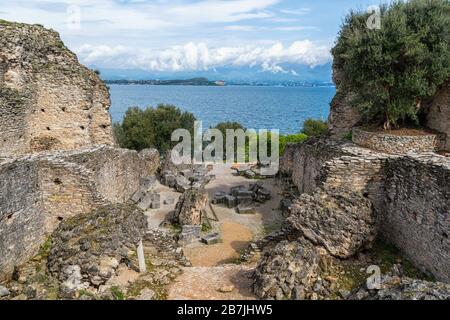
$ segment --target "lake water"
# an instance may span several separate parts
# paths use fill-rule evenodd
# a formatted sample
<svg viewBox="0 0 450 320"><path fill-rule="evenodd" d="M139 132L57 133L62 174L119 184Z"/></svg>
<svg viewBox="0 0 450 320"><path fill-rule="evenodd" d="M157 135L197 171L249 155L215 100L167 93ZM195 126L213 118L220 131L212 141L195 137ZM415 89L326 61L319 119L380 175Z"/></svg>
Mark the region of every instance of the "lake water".
<svg viewBox="0 0 450 320"><path fill-rule="evenodd" d="M139 85L109 85L112 100L111 113L114 122L120 122L128 108L132 106L144 107L155 106L161 103L172 104L186 111L192 112L198 120L203 120L203 129L223 121L237 121L247 128L258 129L279 129L281 133L296 133L300 130L305 119L310 118L327 119L329 111L329 104L335 93L335 87L316 87L312 88L300 87L271 87L237 86L214 87L200 86L161 86Z"/></svg>

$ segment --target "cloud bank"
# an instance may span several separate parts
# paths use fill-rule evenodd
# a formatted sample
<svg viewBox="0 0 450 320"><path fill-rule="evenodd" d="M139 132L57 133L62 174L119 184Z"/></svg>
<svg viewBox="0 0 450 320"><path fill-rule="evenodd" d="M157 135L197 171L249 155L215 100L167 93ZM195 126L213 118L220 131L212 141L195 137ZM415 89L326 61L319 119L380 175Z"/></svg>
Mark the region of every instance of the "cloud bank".
<svg viewBox="0 0 450 320"><path fill-rule="evenodd" d="M264 46L251 45L240 47L210 47L205 43L197 43L191 42L158 50L129 48L124 46L93 45L85 44L75 50L82 62L91 65L113 66L123 68L136 68L151 71L165 72L194 71L207 71L222 67L260 67L261 70L276 73L283 73L290 72L294 74L293 70L285 70L280 66L284 64L293 64L306 65L312 67L325 64L331 61L330 47L307 40L293 42L286 46L279 42Z"/></svg>

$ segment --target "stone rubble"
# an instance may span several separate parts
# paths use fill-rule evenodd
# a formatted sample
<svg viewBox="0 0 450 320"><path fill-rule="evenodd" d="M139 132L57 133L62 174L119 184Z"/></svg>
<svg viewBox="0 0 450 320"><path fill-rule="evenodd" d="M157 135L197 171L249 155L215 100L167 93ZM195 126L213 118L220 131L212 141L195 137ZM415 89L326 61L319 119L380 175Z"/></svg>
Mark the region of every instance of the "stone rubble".
<svg viewBox="0 0 450 320"><path fill-rule="evenodd" d="M347 300L450 300L450 285L448 284L437 282L432 282L404 277L386 275L381 277L381 284L379 289L368 289L366 283L363 284L346 297Z"/></svg>
<svg viewBox="0 0 450 320"><path fill-rule="evenodd" d="M229 208L236 208L236 211L240 214L256 214L255 205L257 203L264 203L271 199L271 195L270 191L265 188L260 181L256 183L251 183L248 187L243 185L236 186L231 188L229 193L221 191L216 193L212 202L214 204L222 204Z"/></svg>
<svg viewBox="0 0 450 320"><path fill-rule="evenodd" d="M203 213L208 202L208 192L203 188L198 189L189 189L182 194L179 199L172 217L171 218L171 222L176 224L183 225L201 225L203 221L204 217Z"/></svg>
<svg viewBox="0 0 450 320"><path fill-rule="evenodd" d="M318 189L313 195L303 194L290 206L290 213L285 223L291 228L299 231L301 235L313 243L324 247L333 256L344 259L352 256L363 249L369 248L374 240L376 235L375 218L371 203L368 199L356 193L345 192L334 190L327 190L325 191Z"/></svg>
<svg viewBox="0 0 450 320"><path fill-rule="evenodd" d="M201 236L201 232L202 226L200 225L182 225L182 230L179 236L179 238L178 242L183 245L187 245L197 241L200 240Z"/></svg>
<svg viewBox="0 0 450 320"><path fill-rule="evenodd" d="M294 299L299 300L306 299L311 291L316 280L319 271L320 251L308 241L300 239L296 242L283 241L277 244L273 250L266 251L259 262L254 275L255 282L253 288L255 293L262 299L275 299L279 300L288 299Z"/></svg>
<svg viewBox="0 0 450 320"><path fill-rule="evenodd" d="M221 242L221 238L219 233L214 233L206 235L201 238L202 243L206 244L207 245L213 245Z"/></svg>
<svg viewBox="0 0 450 320"><path fill-rule="evenodd" d="M71 295L74 291L91 287L97 288L113 277L120 263L128 263L135 251L137 243L144 237L147 227L147 221L141 210L131 205L119 205L106 207L85 215L81 215L63 222L54 233L52 246L48 260L48 268L51 274L55 276L62 283L61 290L66 297Z"/></svg>

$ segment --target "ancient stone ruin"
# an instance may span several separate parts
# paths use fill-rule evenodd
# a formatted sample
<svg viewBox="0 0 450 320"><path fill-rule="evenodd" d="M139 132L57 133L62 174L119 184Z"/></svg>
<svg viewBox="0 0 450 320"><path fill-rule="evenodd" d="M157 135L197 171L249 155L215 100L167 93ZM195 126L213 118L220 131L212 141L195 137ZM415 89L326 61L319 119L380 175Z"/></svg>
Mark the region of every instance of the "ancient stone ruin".
<svg viewBox="0 0 450 320"><path fill-rule="evenodd" d="M114 145L109 111L110 101L108 90L95 72L79 64L76 55L67 49L56 32L37 25L28 25L1 21L0 26L0 120L2 127L0 134L0 157L22 155L34 152L53 150L66 150L95 145Z"/></svg>
<svg viewBox="0 0 450 320"><path fill-rule="evenodd" d="M154 248L153 257L166 257L173 262L174 275L181 270L176 265L186 263L173 238L147 229L147 222L141 210L130 200L140 194L138 202L146 196L155 174L159 167L160 156L157 150L144 150L140 152L115 148L108 109L110 104L108 90L97 74L78 63L76 56L65 47L57 33L39 26L0 21L0 177L0 281L7 280L13 281L8 294L24 298L76 298L80 289L102 294L100 287L108 282L115 274L120 264L132 268L138 264L135 256L137 241L143 241L145 251ZM170 272L145 282L167 283ZM59 288L55 294L49 292L49 288ZM45 284L38 279L46 278Z"/></svg>
<svg viewBox="0 0 450 320"><path fill-rule="evenodd" d="M393 135L361 128L362 117L351 104L353 93L343 80L342 71L335 68L333 76L337 92L331 104L328 133L322 137L309 139L306 143L287 145L286 150L280 161L280 178L299 191L282 201L284 220L281 230L253 243L241 257L245 260L256 260L261 256L254 274L254 291L259 297L267 299L327 299L336 295L336 283L340 280L330 274L330 269L351 265L358 265L367 259L377 238L396 247L404 258L425 274L441 282L432 282L422 279L413 279L405 275L401 265L394 264L393 269L382 276L380 288L368 288L366 282L351 292L337 293L340 299L448 299L450 287L450 219L450 158L439 154L449 152L450 126L450 116L449 82L443 85L434 98L426 102L422 112L428 128L417 134L403 135Z"/></svg>

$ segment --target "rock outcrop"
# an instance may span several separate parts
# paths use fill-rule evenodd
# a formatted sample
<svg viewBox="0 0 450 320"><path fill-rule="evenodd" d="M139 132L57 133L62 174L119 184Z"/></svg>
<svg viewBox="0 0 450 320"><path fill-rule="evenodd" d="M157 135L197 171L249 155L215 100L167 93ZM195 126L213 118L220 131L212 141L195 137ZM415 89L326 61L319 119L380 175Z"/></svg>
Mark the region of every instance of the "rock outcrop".
<svg viewBox="0 0 450 320"><path fill-rule="evenodd" d="M16 156L34 152L53 150L64 150L103 144L114 145L110 115L108 111L110 104L108 89L95 72L79 64L76 56L65 47L58 34L41 26L0 21L0 122L2 126L0 133L0 156Z"/></svg>
<svg viewBox="0 0 450 320"><path fill-rule="evenodd" d="M115 273L120 263L129 263L135 253L137 243L144 238L147 228L147 221L142 211L131 205L116 205L103 207L87 214L81 215L65 221L56 229L52 236L52 246L48 260L48 270L62 283L61 290L68 292L87 288L92 286L97 288L107 282Z"/></svg>
<svg viewBox="0 0 450 320"><path fill-rule="evenodd" d="M181 195L177 204L176 205L174 214L171 222L177 223L181 225L201 225L204 211L208 201L208 192L203 188L198 189L190 189L185 192Z"/></svg>
<svg viewBox="0 0 450 320"><path fill-rule="evenodd" d="M307 298L314 284L317 279L321 254L319 249L306 240L300 239L296 242L283 241L276 245L274 249L266 251L259 263L254 274L255 281L253 287L254 291L260 298L267 299L275 299L279 300L288 299L302 300Z"/></svg>
<svg viewBox="0 0 450 320"><path fill-rule="evenodd" d="M357 193L345 193L335 190L330 190L324 191L319 189L311 195L305 193L293 203L290 208L290 214L286 220L286 224L293 230L298 230L301 235L316 245L322 246L332 255L339 258L348 258L365 248L370 247L376 235L376 228L375 224L376 220L375 214L372 209L372 204L368 199Z"/></svg>

